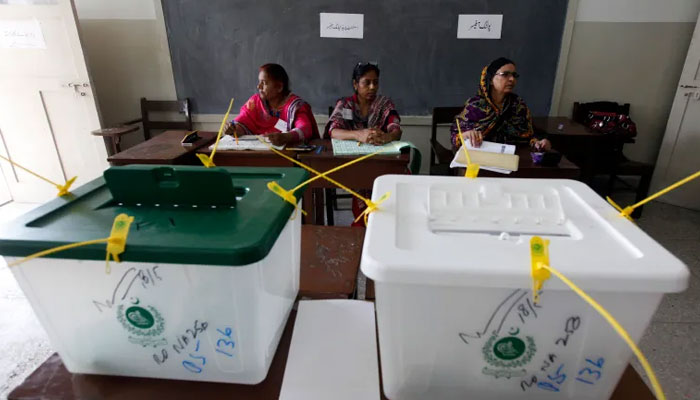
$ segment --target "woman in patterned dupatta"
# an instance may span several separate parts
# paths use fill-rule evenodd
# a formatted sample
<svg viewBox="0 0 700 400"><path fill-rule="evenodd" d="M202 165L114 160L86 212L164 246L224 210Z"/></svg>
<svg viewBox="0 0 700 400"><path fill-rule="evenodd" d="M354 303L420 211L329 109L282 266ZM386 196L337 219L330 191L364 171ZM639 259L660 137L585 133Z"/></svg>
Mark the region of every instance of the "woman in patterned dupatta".
<svg viewBox="0 0 700 400"><path fill-rule="evenodd" d="M515 63L505 58L499 58L483 68L477 95L467 100L464 109L452 124L451 133L452 144L456 147L460 147L457 125L458 120L465 141L469 141L473 147L479 147L484 139L494 142L520 145L529 144L540 150L548 150L552 147L547 139L538 140L534 136L530 111L523 99L513 92L519 75L516 71Z"/></svg>
<svg viewBox="0 0 700 400"><path fill-rule="evenodd" d="M283 67L277 64L265 64L259 68L258 93L254 95L241 107L239 115L226 126L225 133L233 135L234 131L239 135L267 135L273 145L278 145L306 141L319 137L318 128L309 104L291 92L289 88L289 78Z"/></svg>
<svg viewBox="0 0 700 400"><path fill-rule="evenodd" d="M377 94L379 86L379 69L376 65L368 63L359 63L353 70L352 82L355 94L349 97L338 100L326 127L326 132L333 138L347 140L355 140L359 142L380 145L400 139L402 132L400 124L400 118L390 98Z"/></svg>
<svg viewBox="0 0 700 400"><path fill-rule="evenodd" d="M338 100L326 126L326 133L336 139L350 140L377 145L381 145L400 139L402 133L399 114L390 98L378 94L380 69L375 65L370 63L358 63L353 70L352 81L355 95ZM352 210L356 219L364 210L367 206L357 198L353 198ZM363 190L359 193L366 197L371 196L371 191ZM361 217L353 226L364 226L364 222Z"/></svg>

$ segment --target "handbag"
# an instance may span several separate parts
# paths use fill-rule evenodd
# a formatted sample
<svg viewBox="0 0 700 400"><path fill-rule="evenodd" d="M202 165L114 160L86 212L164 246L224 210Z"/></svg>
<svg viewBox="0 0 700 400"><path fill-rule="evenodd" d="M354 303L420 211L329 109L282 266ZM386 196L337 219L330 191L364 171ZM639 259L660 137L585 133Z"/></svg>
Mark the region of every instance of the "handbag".
<svg viewBox="0 0 700 400"><path fill-rule="evenodd" d="M613 134L630 138L636 137L637 133L636 124L630 119L629 115L612 112L590 111L587 116L585 125L592 130L606 135Z"/></svg>

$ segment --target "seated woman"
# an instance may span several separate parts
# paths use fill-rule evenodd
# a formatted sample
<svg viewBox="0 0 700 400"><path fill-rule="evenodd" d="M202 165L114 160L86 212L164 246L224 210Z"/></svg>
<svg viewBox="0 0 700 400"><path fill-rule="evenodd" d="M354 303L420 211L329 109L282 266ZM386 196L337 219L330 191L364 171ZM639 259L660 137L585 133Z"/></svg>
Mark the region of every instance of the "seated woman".
<svg viewBox="0 0 700 400"><path fill-rule="evenodd" d="M391 99L377 94L379 87L379 69L376 65L368 63L358 63L353 70L352 81L355 95L338 100L326 127L326 131L332 138L350 140L377 145L381 145L400 139L402 132L400 124L400 118Z"/></svg>
<svg viewBox="0 0 700 400"><path fill-rule="evenodd" d="M309 104L291 92L289 86L289 78L283 67L277 64L265 64L259 68L257 92L241 107L239 115L226 126L225 133L231 135L235 134L240 135L266 135L272 144L278 146L286 144L305 141L319 137L318 127Z"/></svg>
<svg viewBox="0 0 700 400"><path fill-rule="evenodd" d="M551 149L551 143L546 139L539 140L534 137L532 121L529 109L523 100L513 92L519 75L514 62L505 58L498 58L482 69L479 89L477 95L466 101L464 109L457 117L451 128L451 134L452 144L456 147L462 146L458 136L457 122L458 120L464 140L470 142L472 146L479 147L484 140L501 143L521 145L530 145L539 150L545 151Z"/></svg>
<svg viewBox="0 0 700 400"><path fill-rule="evenodd" d="M375 145L381 145L400 139L402 132L400 124L400 118L391 99L382 95L378 95L380 70L376 65L368 63L358 63L355 67L352 74L352 82L355 94L351 96L338 100L326 126L326 133L333 138L347 140L354 140ZM356 219L364 210L367 204L353 197L352 210ZM366 197L371 196L371 191L362 189L361 194ZM364 226L364 221L361 219L351 225L355 226Z"/></svg>

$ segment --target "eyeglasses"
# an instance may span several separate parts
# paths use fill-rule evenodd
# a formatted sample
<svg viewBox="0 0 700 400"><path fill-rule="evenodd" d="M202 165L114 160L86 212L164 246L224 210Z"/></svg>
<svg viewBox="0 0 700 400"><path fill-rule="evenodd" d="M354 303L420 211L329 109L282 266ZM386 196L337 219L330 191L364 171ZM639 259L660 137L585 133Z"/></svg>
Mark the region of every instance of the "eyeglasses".
<svg viewBox="0 0 700 400"><path fill-rule="evenodd" d="M356 68L358 67L369 66L373 66L377 67L378 65L378 63L376 62L358 62L356 66Z"/></svg>
<svg viewBox="0 0 700 400"><path fill-rule="evenodd" d="M508 78L512 76L513 78L518 79L520 76L520 74L516 72L506 71L498 73L495 74L503 77L507 79Z"/></svg>

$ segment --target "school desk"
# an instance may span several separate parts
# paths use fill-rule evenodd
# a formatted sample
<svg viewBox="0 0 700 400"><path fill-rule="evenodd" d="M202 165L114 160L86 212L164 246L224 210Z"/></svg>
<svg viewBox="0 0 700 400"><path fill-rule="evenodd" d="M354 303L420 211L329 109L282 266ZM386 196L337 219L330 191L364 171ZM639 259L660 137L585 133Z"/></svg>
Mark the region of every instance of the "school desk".
<svg viewBox="0 0 700 400"><path fill-rule="evenodd" d="M212 143L217 133L215 132L207 132L197 131L200 138L190 146L182 146L181 141L189 131L166 131L148 140L138 144L128 149L108 157L107 160L112 166L119 166L133 164L163 164L172 165L179 164L192 165L199 162L194 155L197 150Z"/></svg>
<svg viewBox="0 0 700 400"><path fill-rule="evenodd" d="M563 156L558 165L551 167L534 164L531 157L529 147L520 147L516 149L516 153L519 157L518 171L515 171L509 174L505 174L484 170L480 170L478 176L483 177L527 178L558 179L579 179L580 175L580 168ZM465 168L457 168L452 170L459 176L463 176L465 172Z"/></svg>

